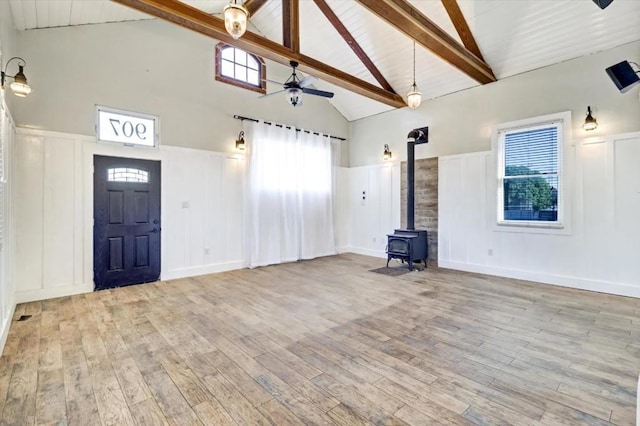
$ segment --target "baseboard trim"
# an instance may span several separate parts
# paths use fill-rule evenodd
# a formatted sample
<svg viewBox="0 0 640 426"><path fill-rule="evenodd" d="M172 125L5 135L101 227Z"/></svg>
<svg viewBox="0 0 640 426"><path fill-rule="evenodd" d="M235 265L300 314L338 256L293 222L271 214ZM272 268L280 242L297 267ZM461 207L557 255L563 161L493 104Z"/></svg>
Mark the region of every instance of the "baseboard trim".
<svg viewBox="0 0 640 426"><path fill-rule="evenodd" d="M16 303L12 303L8 314L3 323L4 324L0 333L0 354L2 354L6 343L14 314L15 313Z"/></svg>
<svg viewBox="0 0 640 426"><path fill-rule="evenodd" d="M443 268L472 272L504 277L524 280L596 292L638 298L640 298L640 287L606 281L585 279L576 277L504 268L495 267L486 265L474 264L439 260L438 265Z"/></svg>
<svg viewBox="0 0 640 426"><path fill-rule="evenodd" d="M382 250L375 250L363 248L348 246L338 248L338 253L353 253L368 256L380 258L387 258L386 252Z"/></svg>
<svg viewBox="0 0 640 426"><path fill-rule="evenodd" d="M186 268L176 269L160 273L162 281L177 279L190 277L215 273L230 271L244 268L244 261L234 261L236 262L231 262Z"/></svg>
<svg viewBox="0 0 640 426"><path fill-rule="evenodd" d="M19 291L15 293L16 304L36 301L85 293L90 293L94 291L94 283L84 283L86 284L73 285L42 289L23 291ZM178 269L161 273L161 279L163 281L226 271L234 270L243 268L243 261L225 263Z"/></svg>
<svg viewBox="0 0 640 426"><path fill-rule="evenodd" d="M23 291L16 291L15 296L16 300L16 304L36 301L85 293L93 292L94 288L94 283L84 283L75 285L55 287L51 288Z"/></svg>

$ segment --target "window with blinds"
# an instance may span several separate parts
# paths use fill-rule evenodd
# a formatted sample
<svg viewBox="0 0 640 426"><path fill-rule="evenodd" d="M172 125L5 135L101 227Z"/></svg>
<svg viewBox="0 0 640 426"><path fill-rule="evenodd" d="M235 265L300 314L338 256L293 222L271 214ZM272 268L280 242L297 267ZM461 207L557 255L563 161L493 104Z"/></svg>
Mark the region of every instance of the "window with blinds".
<svg viewBox="0 0 640 426"><path fill-rule="evenodd" d="M562 218L561 175L562 120L513 129L507 129L499 131L499 147L498 224L515 224L541 226L560 226Z"/></svg>

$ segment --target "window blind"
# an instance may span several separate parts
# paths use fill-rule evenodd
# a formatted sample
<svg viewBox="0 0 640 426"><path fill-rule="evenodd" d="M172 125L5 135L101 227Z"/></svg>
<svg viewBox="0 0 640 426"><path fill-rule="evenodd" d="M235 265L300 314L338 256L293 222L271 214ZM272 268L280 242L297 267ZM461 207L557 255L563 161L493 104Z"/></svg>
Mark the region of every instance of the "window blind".
<svg viewBox="0 0 640 426"><path fill-rule="evenodd" d="M546 128L508 133L505 134L505 176L515 176L527 174L532 174L536 175L553 173L557 174L558 170L558 128L555 126Z"/></svg>
<svg viewBox="0 0 640 426"><path fill-rule="evenodd" d="M502 171L503 221L531 221L558 222L559 161L559 127L556 123L551 125L511 131L505 131L503 146L503 167Z"/></svg>

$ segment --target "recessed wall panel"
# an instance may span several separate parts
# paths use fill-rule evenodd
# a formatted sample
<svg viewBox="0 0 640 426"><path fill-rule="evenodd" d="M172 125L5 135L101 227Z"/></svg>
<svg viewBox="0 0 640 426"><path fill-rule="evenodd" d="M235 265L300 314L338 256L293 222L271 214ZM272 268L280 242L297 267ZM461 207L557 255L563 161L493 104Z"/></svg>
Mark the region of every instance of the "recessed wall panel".
<svg viewBox="0 0 640 426"><path fill-rule="evenodd" d="M124 269L124 237L110 237L109 240L109 271L113 271L120 270Z"/></svg>
<svg viewBox="0 0 640 426"><path fill-rule="evenodd" d="M134 219L136 223L149 223L149 193L146 191L135 191L134 196L135 215Z"/></svg>
<svg viewBox="0 0 640 426"><path fill-rule="evenodd" d="M135 236L135 266L140 267L149 266L149 237L146 235Z"/></svg>
<svg viewBox="0 0 640 426"><path fill-rule="evenodd" d="M43 287L63 287L74 283L74 222L77 218L74 208L76 195L75 188L74 164L75 160L75 140L70 137L49 137L43 144L44 157L43 194L43 226L42 230L43 240Z"/></svg>
<svg viewBox="0 0 640 426"><path fill-rule="evenodd" d="M108 218L109 224L124 224L124 195L122 191L108 191Z"/></svg>

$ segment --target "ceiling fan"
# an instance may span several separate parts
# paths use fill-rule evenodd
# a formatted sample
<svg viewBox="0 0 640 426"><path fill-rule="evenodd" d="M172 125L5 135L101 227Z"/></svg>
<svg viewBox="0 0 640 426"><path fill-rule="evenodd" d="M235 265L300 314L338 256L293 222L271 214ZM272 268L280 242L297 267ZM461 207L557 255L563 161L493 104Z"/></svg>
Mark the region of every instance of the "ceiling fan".
<svg viewBox="0 0 640 426"><path fill-rule="evenodd" d="M270 96L274 94L285 92L285 93L290 104L294 107L301 106L302 104L302 93L328 98L332 98L335 93L318 90L307 87L315 81L316 77L308 76L300 79L296 73L296 69L299 64L295 61L291 60L290 64L292 68L292 75L283 83L276 82L271 80L266 80L270 82L282 85L284 89L261 96L262 97Z"/></svg>

